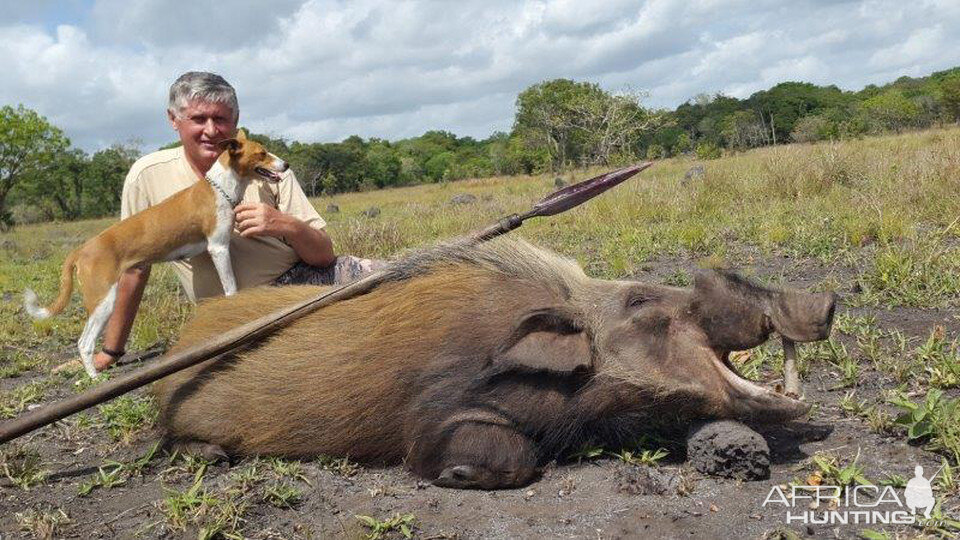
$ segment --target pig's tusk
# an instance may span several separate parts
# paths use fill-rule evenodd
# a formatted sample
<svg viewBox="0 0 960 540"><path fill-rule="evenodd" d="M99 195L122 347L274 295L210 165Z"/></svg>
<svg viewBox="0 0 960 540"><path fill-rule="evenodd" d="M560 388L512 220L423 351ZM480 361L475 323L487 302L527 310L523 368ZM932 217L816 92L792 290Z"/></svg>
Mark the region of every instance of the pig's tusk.
<svg viewBox="0 0 960 540"><path fill-rule="evenodd" d="M795 343L786 337L782 337L782 341L785 358L783 369L784 381L784 393L788 396L799 399L803 397L799 373L797 366L797 352Z"/></svg>

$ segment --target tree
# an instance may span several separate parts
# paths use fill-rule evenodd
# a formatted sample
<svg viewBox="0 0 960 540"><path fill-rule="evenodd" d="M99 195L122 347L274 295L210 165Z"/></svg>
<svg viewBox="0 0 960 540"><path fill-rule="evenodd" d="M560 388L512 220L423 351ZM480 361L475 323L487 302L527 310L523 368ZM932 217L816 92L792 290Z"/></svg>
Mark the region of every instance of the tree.
<svg viewBox="0 0 960 540"><path fill-rule="evenodd" d="M70 149L55 156L46 174L34 175L21 186L28 199L38 206L48 219L62 218L68 220L79 219L83 213L84 192L89 176L88 166L89 162L88 156L81 149Z"/></svg>
<svg viewBox="0 0 960 540"><path fill-rule="evenodd" d="M305 193L310 197L317 197L324 188L324 178L327 171L322 167L323 145L319 143L306 144L295 141L289 146L289 151L286 158L297 177ZM335 180L330 180L331 185L335 184Z"/></svg>
<svg viewBox="0 0 960 540"><path fill-rule="evenodd" d="M34 111L19 105L18 107L4 106L0 111L0 229L5 229L12 224L11 217L5 205L7 197L16 186L30 177L43 174L52 164L55 157L65 151L69 145L69 141L60 130Z"/></svg>
<svg viewBox="0 0 960 540"><path fill-rule="evenodd" d="M949 119L955 121L960 121L960 77L956 76L942 81L939 86L942 105Z"/></svg>
<svg viewBox="0 0 960 540"><path fill-rule="evenodd" d="M796 122L794 129L791 133L791 140L802 143L820 141L830 137L831 125L828 119L821 115L809 115L802 118Z"/></svg>
<svg viewBox="0 0 960 540"><path fill-rule="evenodd" d="M742 110L734 113L724 119L722 134L728 148L743 149L761 146L768 141L768 134L765 126L757 114L751 111Z"/></svg>
<svg viewBox="0 0 960 540"><path fill-rule="evenodd" d="M537 84L525 90L518 96L514 133L528 152L547 152L554 170L559 170L571 164L587 165L609 163L623 157L631 157L640 152L640 142L645 134L662 125L664 115L648 111L640 105L641 96L640 92L627 92L615 95L607 93L594 83L578 82L565 79L558 79Z"/></svg>
<svg viewBox="0 0 960 540"><path fill-rule="evenodd" d="M399 185L401 181L402 163L398 154L387 141L379 140L370 140L365 156L366 176L379 188Z"/></svg>
<svg viewBox="0 0 960 540"><path fill-rule="evenodd" d="M455 161L455 153L448 151L444 151L433 156L425 163L424 167L425 173L428 179L433 182L449 179L450 173Z"/></svg>
<svg viewBox="0 0 960 540"><path fill-rule="evenodd" d="M641 105L642 94L638 92L626 92L615 95L604 94L595 99L579 104L576 110L580 118L579 122L585 132L587 156L581 159L581 164L606 164L616 161L617 157L632 159L639 151L640 142L645 134L665 127L669 124L665 113L647 111Z"/></svg>
<svg viewBox="0 0 960 540"><path fill-rule="evenodd" d="M108 148L97 152L91 156L87 171L87 177L83 191L83 215L91 217L118 214L120 209L123 184L127 173L140 154L139 149L133 145L116 144Z"/></svg>
<svg viewBox="0 0 960 540"><path fill-rule="evenodd" d="M874 122L876 131L891 130L898 132L910 126L916 125L921 110L914 101L906 97L901 90L889 89L868 99L863 102L863 108Z"/></svg>
<svg viewBox="0 0 960 540"><path fill-rule="evenodd" d="M548 153L554 170L560 170L571 162L576 162L582 153L585 133L581 128L578 109L588 107L590 103L599 100L604 93L597 84L585 82L581 83L566 79L558 79L535 84L518 95L514 129L525 148L532 151L544 150Z"/></svg>
<svg viewBox="0 0 960 540"><path fill-rule="evenodd" d="M489 159L492 173L496 175L509 175L518 173L520 170L520 165L517 159L510 153L510 138L509 134L502 132L496 132L483 142Z"/></svg>
<svg viewBox="0 0 960 540"><path fill-rule="evenodd" d="M817 113L826 108L840 106L851 98L835 86L818 86L810 83L792 82L785 82L776 85L768 90L757 92L747 99L745 105L757 111L768 125L772 122L777 141L787 141L794 128L797 121L804 116Z"/></svg>
<svg viewBox="0 0 960 540"><path fill-rule="evenodd" d="M711 96L701 93L692 100L680 105L672 115L677 127L689 134L692 141L705 139L715 144L719 144L722 139L722 119L735 112L744 108L743 103L738 99L718 94ZM662 146L665 141L658 141Z"/></svg>

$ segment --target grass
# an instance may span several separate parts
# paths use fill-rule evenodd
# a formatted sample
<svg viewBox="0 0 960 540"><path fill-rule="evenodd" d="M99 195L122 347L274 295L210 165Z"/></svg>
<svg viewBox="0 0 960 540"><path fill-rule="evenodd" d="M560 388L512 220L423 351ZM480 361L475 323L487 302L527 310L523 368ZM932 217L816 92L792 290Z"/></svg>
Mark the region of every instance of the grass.
<svg viewBox="0 0 960 540"><path fill-rule="evenodd" d="M41 358L24 349L11 349L6 357L5 361L0 366L0 379L17 377L24 373L36 368L41 364Z"/></svg>
<svg viewBox="0 0 960 540"><path fill-rule="evenodd" d="M197 471L192 484L186 489L181 491L168 489L166 497L159 503L160 512L164 515L167 527L173 531L186 531L188 527L197 530L197 539L206 540L217 538L242 539L243 516L247 506L241 492L234 490L219 494L207 489L202 483L206 466Z"/></svg>
<svg viewBox="0 0 960 540"><path fill-rule="evenodd" d="M805 485L816 486L822 485L835 486L839 489L849 486L858 485L875 485L864 474L864 468L857 464L859 457L859 451L857 455L851 462L845 464L840 457L826 453L818 453L811 457L811 462L815 471L807 477Z"/></svg>
<svg viewBox="0 0 960 540"><path fill-rule="evenodd" d="M273 506L279 508L291 508L301 501L303 496L303 490L293 485L286 481L279 481L265 489L263 500Z"/></svg>
<svg viewBox="0 0 960 540"><path fill-rule="evenodd" d="M76 352L76 343L86 318L78 293L62 314L43 321L30 321L21 310L21 294L26 287L36 290L42 302L50 302L56 295L59 285L60 267L67 254L86 239L95 235L114 222L111 218L63 223L50 223L20 227L0 235L0 294L9 297L0 303L0 350L0 376L12 376L49 363L54 357L63 362L62 351ZM154 269L131 335L129 348L136 350L168 343L178 335L180 327L192 312L192 305L185 301L173 272L167 265L158 265ZM29 360L18 359L17 353L29 355Z"/></svg>
<svg viewBox="0 0 960 540"><path fill-rule="evenodd" d="M915 335L861 311L937 308L955 314L960 303L960 131L956 128L841 142L764 148L705 162L703 179L682 183L684 172L698 162L686 157L663 160L636 178L580 207L547 219L532 219L514 234L576 259L591 276L626 279L665 260L696 260L703 266L750 266L759 261L785 261L779 275L758 271L772 284L789 281L811 261L830 269L827 275L814 274L812 289L841 291L844 303L835 320L836 337L828 342L801 346L799 367L805 376L813 366L829 368L842 413L862 419L876 433L899 433L946 456L955 466L960 458L960 341L947 324ZM76 294L63 314L45 321L27 321L20 305L23 288L32 287L45 302L56 296L61 264L68 252L115 221L106 219L24 226L0 235L0 419L15 416L76 380L67 394L90 387L84 378L46 377L46 369L72 357L86 317ZM555 188L553 173L535 176L499 177L315 198L339 253L385 258L483 227L501 216L522 211ZM204 484L206 461L178 456L158 477L175 483L161 502L164 526L173 531L198 530L201 537L241 537L246 509L256 504L289 509L308 496L302 486L315 466L349 479L363 470L345 457L321 456L314 463L253 458L234 468L223 485ZM155 266L127 349L167 347L193 312L168 265ZM151 399L130 394L100 407L98 413L77 417L75 427L103 430L111 442L130 443L156 420L156 406ZM0 472L25 490L43 482L47 475L40 455L34 451L5 449ZM784 359L778 343L771 342L734 359L743 375L756 381L778 376ZM138 460L131 463L105 462L80 484L80 491L111 490L139 474ZM587 448L573 457L584 459L610 455L629 463L658 464L662 450L657 447L610 450ZM896 404L908 416L897 423L863 380L872 383L873 369L886 387L896 386L920 401L901 396ZM370 534L400 534L404 522L412 530L413 515L397 515L363 522ZM848 477L859 465L825 457L813 467L824 477ZM684 269L667 270L661 283L689 287L693 277ZM59 527L57 509L30 514L37 527ZM567 183L584 179L603 171L593 169L564 173ZM477 196L474 203L455 205L450 200L462 192ZM360 215L371 206L382 210L376 218ZM330 202L339 205L339 213L324 212Z"/></svg>
<svg viewBox="0 0 960 540"><path fill-rule="evenodd" d="M948 129L844 142L764 148L708 162L702 181L683 184L683 173L692 165L689 157L664 160L638 177L581 207L548 219L532 220L518 233L574 258L599 277L629 276L651 259L664 255L736 261L742 248L843 262L857 269L861 293L850 300L863 305L912 306L925 307L955 305L960 294L960 228L954 220L960 213L956 170L960 170L960 129ZM402 251L473 230L509 213L521 211L554 188L552 175L501 177L338 195L312 201L321 211L334 202L342 211L323 215L339 252L372 257L391 257ZM54 351L71 350L85 319L77 296L62 316L36 323L26 321L19 305L23 289L30 286L46 301L55 296L61 262L70 250L114 221L104 219L22 226L0 236L0 293L11 297L0 305L0 341L44 358ZM169 267L159 264L154 270L128 347L133 350L171 343L192 311ZM12 349L0 351L0 376L36 368L37 360L17 359ZM450 200L461 192L478 196L474 204L454 205ZM688 285L690 277L679 271L664 281L679 285ZM602 171L594 169L565 174L570 182ZM376 218L363 217L360 212L375 205L383 212Z"/></svg>
<svg viewBox="0 0 960 540"><path fill-rule="evenodd" d="M270 457L265 459L269 470L279 477L300 480L309 484L308 480L304 474L302 464L297 461L290 460L274 457Z"/></svg>
<svg viewBox="0 0 960 540"><path fill-rule="evenodd" d="M0 419L5 418L13 418L26 409L30 404L39 403L43 398L47 389L52 385L52 381L48 380L36 380L16 387L9 392L0 395Z"/></svg>
<svg viewBox="0 0 960 540"><path fill-rule="evenodd" d="M311 485L301 462L276 458L251 458L232 467L229 474L215 482L205 483L205 476L211 463L193 456L177 454L171 457L171 466L160 473L160 477L178 482L186 475L191 479L184 489L166 488L167 495L158 504L164 517L163 523L168 530L176 532L191 529L199 530L199 538L244 538L245 513L260 501L277 509L293 509L305 498L305 492L296 482Z"/></svg>
<svg viewBox="0 0 960 540"><path fill-rule="evenodd" d="M931 450L943 453L955 464L960 464L960 397L952 399L944 396L941 390L933 388L928 391L924 400L917 403L902 395L890 401L904 412L895 421L906 428L908 440L924 444Z"/></svg>
<svg viewBox="0 0 960 540"><path fill-rule="evenodd" d="M16 521L21 531L29 533L35 538L48 539L59 537L65 526L71 523L69 516L63 509L58 508L45 510L37 509L29 509L15 514Z"/></svg>
<svg viewBox="0 0 960 540"><path fill-rule="evenodd" d="M936 236L937 242L922 241L931 231L944 230L960 212L960 204L953 195L958 180L942 173L960 167L956 145L960 138L958 129L819 145L801 145L762 149L708 163L703 181L683 186L680 180L689 163L685 158L665 160L633 181L576 210L524 226L524 235L571 255L604 277L627 275L646 260L660 254L716 255L728 252L731 242L833 261L866 245L873 247L860 259L867 268L862 280L878 298L894 297L906 282L922 293L904 301L909 305L949 302L951 284L938 282L936 270L954 268L958 251L949 245L957 236L956 227ZM335 242L347 251L367 255L382 255L470 230L502 214L519 210L553 189L550 175L535 177L496 178L336 196L317 201L320 210L333 201L343 210L328 217ZM883 279L903 258L928 262L929 269L914 268ZM479 196L477 204L454 207L448 200L461 191ZM374 205L384 212L374 220L359 217L359 212ZM574 176L587 177L592 170Z"/></svg>
<svg viewBox="0 0 960 540"><path fill-rule="evenodd" d="M951 388L960 385L960 344L957 339L951 340L947 339L945 329L941 326L936 326L931 332L927 340L916 349L915 353L914 362L923 368L928 376L930 385L937 388Z"/></svg>
<svg viewBox="0 0 960 540"><path fill-rule="evenodd" d="M355 515L355 517L361 525L370 530L364 537L369 540L378 540L394 530L406 538L413 538L413 531L416 519L413 514L400 514L398 513L389 518L379 519L365 515Z"/></svg>
<svg viewBox="0 0 960 540"><path fill-rule="evenodd" d="M650 443L658 442L647 437L643 437L628 448L622 448L617 451L608 450L600 446L589 444L585 445L579 450L569 455L567 459L579 462L592 460L604 457L612 457L631 465L656 467L670 453L664 448Z"/></svg>
<svg viewBox="0 0 960 540"><path fill-rule="evenodd" d="M81 483L77 494L82 497L86 496L96 489L108 490L118 486L124 485L129 478L140 475L145 467L154 459L161 443L157 442L142 456L133 462L125 463L109 460L102 466L98 467L98 472L93 475L86 481Z"/></svg>
<svg viewBox="0 0 960 540"><path fill-rule="evenodd" d="M101 419L101 426L114 440L129 443L135 434L153 425L158 413L158 409L153 399L148 397L125 395L117 398L99 407Z"/></svg>
<svg viewBox="0 0 960 540"><path fill-rule="evenodd" d="M16 446L11 449L0 452L0 472L14 484L24 490L28 490L34 486L43 484L49 473L44 466L40 453L35 449L23 446Z"/></svg>
<svg viewBox="0 0 960 540"><path fill-rule="evenodd" d="M858 281L863 290L859 303L863 305L877 305L917 307L932 307L946 305L960 294L960 248L942 246L940 242L923 237L903 242L885 244L879 249L867 268L860 276Z"/></svg>
<svg viewBox="0 0 960 540"><path fill-rule="evenodd" d="M362 471L362 466L352 461L347 457L334 457L322 455L317 458L317 463L322 469L346 478L353 477Z"/></svg>
<svg viewBox="0 0 960 540"><path fill-rule="evenodd" d="M857 400L855 395L857 391L853 390L846 393L843 397L838 400L838 405L844 415L864 419L867 423L871 431L882 435L891 434L895 431L894 419L890 414L877 404L868 405L867 400Z"/></svg>
<svg viewBox="0 0 960 540"><path fill-rule="evenodd" d="M658 466L660 461L668 455L668 451L662 448L653 450L647 449L640 449L636 451L626 450L622 450L616 453L609 453L624 462L633 465L651 466L652 467Z"/></svg>

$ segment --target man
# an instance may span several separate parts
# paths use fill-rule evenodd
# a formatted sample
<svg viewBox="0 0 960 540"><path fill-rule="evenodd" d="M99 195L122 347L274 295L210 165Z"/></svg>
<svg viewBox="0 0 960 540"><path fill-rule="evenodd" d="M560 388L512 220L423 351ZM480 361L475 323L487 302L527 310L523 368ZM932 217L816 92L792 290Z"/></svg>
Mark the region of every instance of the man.
<svg viewBox="0 0 960 540"><path fill-rule="evenodd" d="M325 223L307 199L291 171L286 172L277 184L258 181L251 182L235 211L236 225L230 245L231 260L239 289L266 284L319 283L331 284L349 281L379 266L377 262L335 255L331 240L324 230ZM233 137L238 126L239 108L234 88L219 75L203 72L187 72L171 85L167 115L182 144L176 148L158 151L140 158L129 171L123 187L121 214L122 219L147 208L202 179L218 158L223 140ZM121 357L150 273L149 267L128 270L119 280L116 307L105 329L102 349L93 359L100 372ZM220 282L209 255L204 253L188 260L172 262L177 276L191 301L222 294Z"/></svg>

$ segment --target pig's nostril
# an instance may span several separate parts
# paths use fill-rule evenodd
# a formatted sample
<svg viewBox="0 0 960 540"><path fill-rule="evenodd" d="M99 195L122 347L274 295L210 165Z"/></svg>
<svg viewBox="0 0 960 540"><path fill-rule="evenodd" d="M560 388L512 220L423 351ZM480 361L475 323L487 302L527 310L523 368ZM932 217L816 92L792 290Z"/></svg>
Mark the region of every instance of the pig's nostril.
<svg viewBox="0 0 960 540"><path fill-rule="evenodd" d="M826 325L831 326L835 314L837 301L836 300L836 295L830 294L827 312L824 320Z"/></svg>

